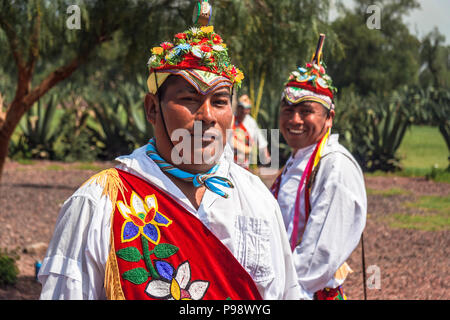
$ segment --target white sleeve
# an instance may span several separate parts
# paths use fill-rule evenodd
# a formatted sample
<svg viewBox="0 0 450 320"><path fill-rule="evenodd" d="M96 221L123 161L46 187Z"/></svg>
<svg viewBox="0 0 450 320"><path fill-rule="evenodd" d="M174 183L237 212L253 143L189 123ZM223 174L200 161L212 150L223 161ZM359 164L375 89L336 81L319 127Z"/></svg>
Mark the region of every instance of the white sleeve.
<svg viewBox="0 0 450 320"><path fill-rule="evenodd" d="M348 258L358 244L366 221L367 203L363 175L346 156L340 154L329 161L324 161L323 166L319 171L311 195L311 212L303 236L301 243L294 251L294 260L300 285L311 298L315 292L324 288L333 282L335 272Z"/></svg>
<svg viewBox="0 0 450 320"><path fill-rule="evenodd" d="M268 144L266 137L262 134L262 130L257 126L256 128L257 132L257 135L258 149L263 149L267 148ZM267 131L266 129L266 133L267 135Z"/></svg>
<svg viewBox="0 0 450 320"><path fill-rule="evenodd" d="M105 299L104 278L105 266L109 251L111 202L104 197L97 201L92 197L84 195L74 195L66 201L61 210L55 226L55 230L39 273L38 278L42 285L40 299L45 300L92 299Z"/></svg>
<svg viewBox="0 0 450 320"><path fill-rule="evenodd" d="M266 137L264 136L255 119L248 115L244 118L244 122L243 123L252 138L257 145L258 149L263 149L267 148L268 144ZM266 130L266 134L267 136L267 132Z"/></svg>

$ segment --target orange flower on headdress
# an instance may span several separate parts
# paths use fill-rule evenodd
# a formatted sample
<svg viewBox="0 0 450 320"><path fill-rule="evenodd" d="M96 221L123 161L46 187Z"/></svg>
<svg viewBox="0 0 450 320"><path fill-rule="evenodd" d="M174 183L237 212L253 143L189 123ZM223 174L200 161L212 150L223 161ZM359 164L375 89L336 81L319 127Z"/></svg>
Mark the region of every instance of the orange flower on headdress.
<svg viewBox="0 0 450 320"><path fill-rule="evenodd" d="M214 27L212 26L204 26L200 28L202 32L206 33L207 34L214 32Z"/></svg>
<svg viewBox="0 0 450 320"><path fill-rule="evenodd" d="M239 83L244 79L244 75L241 70L240 70L236 68L237 73L235 77L235 81Z"/></svg>
<svg viewBox="0 0 450 320"><path fill-rule="evenodd" d="M161 55L163 53L164 49L161 47L155 47L151 49L152 53L152 54L159 55Z"/></svg>

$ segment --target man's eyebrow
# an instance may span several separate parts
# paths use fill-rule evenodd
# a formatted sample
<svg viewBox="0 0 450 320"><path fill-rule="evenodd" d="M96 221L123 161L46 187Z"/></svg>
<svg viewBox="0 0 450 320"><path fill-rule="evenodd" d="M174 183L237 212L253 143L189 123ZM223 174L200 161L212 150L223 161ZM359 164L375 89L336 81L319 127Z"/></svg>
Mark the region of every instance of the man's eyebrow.
<svg viewBox="0 0 450 320"><path fill-rule="evenodd" d="M311 101L305 101L299 104L300 107L310 108L314 108L313 102Z"/></svg>
<svg viewBox="0 0 450 320"><path fill-rule="evenodd" d="M227 90L221 90L221 91L214 93L214 96L218 97L217 96L221 97L225 96L227 97L231 97L231 93Z"/></svg>
<svg viewBox="0 0 450 320"><path fill-rule="evenodd" d="M187 93L185 92L196 94L199 92L192 86L183 86L177 89L176 93Z"/></svg>

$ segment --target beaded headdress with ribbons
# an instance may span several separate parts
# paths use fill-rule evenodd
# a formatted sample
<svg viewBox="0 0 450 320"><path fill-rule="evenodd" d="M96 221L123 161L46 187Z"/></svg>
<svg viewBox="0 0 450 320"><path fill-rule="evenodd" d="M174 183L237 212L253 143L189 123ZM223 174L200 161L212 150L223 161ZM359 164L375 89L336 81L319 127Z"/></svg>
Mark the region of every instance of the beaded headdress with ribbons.
<svg viewBox="0 0 450 320"><path fill-rule="evenodd" d="M284 90L282 98L289 104L297 104L306 101L311 101L319 103L329 110L334 108L333 99L337 89L333 86L332 81L330 76L326 74L324 64L322 61L322 51L325 38L325 34L320 34L317 46L310 62L294 71L290 74Z"/></svg>
<svg viewBox="0 0 450 320"><path fill-rule="evenodd" d="M205 94L212 90L222 86L231 86L235 84L239 87L244 77L243 73L235 66L231 64L231 60L228 54L228 49L222 38L214 30L214 26L208 25L210 21L212 9L207 0L203 0L198 2L194 10L194 26L183 32L175 34L172 40L163 42L151 49L152 55L148 61L148 65L150 73L147 82L148 87L150 92L155 94L164 81L171 75L179 75L192 84L200 93ZM157 77L153 74L157 73Z"/></svg>

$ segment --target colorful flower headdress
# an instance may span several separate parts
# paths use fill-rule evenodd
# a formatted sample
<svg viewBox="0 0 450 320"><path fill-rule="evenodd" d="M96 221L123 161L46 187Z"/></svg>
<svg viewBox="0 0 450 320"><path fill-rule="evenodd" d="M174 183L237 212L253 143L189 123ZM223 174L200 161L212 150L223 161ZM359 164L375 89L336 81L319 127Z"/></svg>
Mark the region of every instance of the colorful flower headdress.
<svg viewBox="0 0 450 320"><path fill-rule="evenodd" d="M325 35L321 33L316 50L313 55L311 62L306 64L305 67L300 67L291 73L285 86L287 88L298 88L302 90L288 90L291 96L294 100L296 91L303 97L303 100L307 100L304 96L304 92L307 91L314 93L312 96L317 97L325 96L326 103L326 107L330 108L332 103L331 102L337 90L333 85L330 76L327 75L324 67L324 63L321 61L322 55L322 51ZM299 103L297 98L297 101L291 101L292 103L296 102Z"/></svg>
<svg viewBox="0 0 450 320"><path fill-rule="evenodd" d="M218 34L214 32L214 27L206 25L209 21L210 16L204 20L204 11L211 13L211 8L206 0L198 4L198 15L194 16L194 22L206 24L202 26L195 26L181 33L175 34L173 40L164 42L150 50L152 54L148 62L150 70L150 75L154 72L163 72L169 70L186 70L193 69L212 73L224 77L239 87L244 77L243 73L236 67L231 64L231 59L229 58L226 45Z"/></svg>

